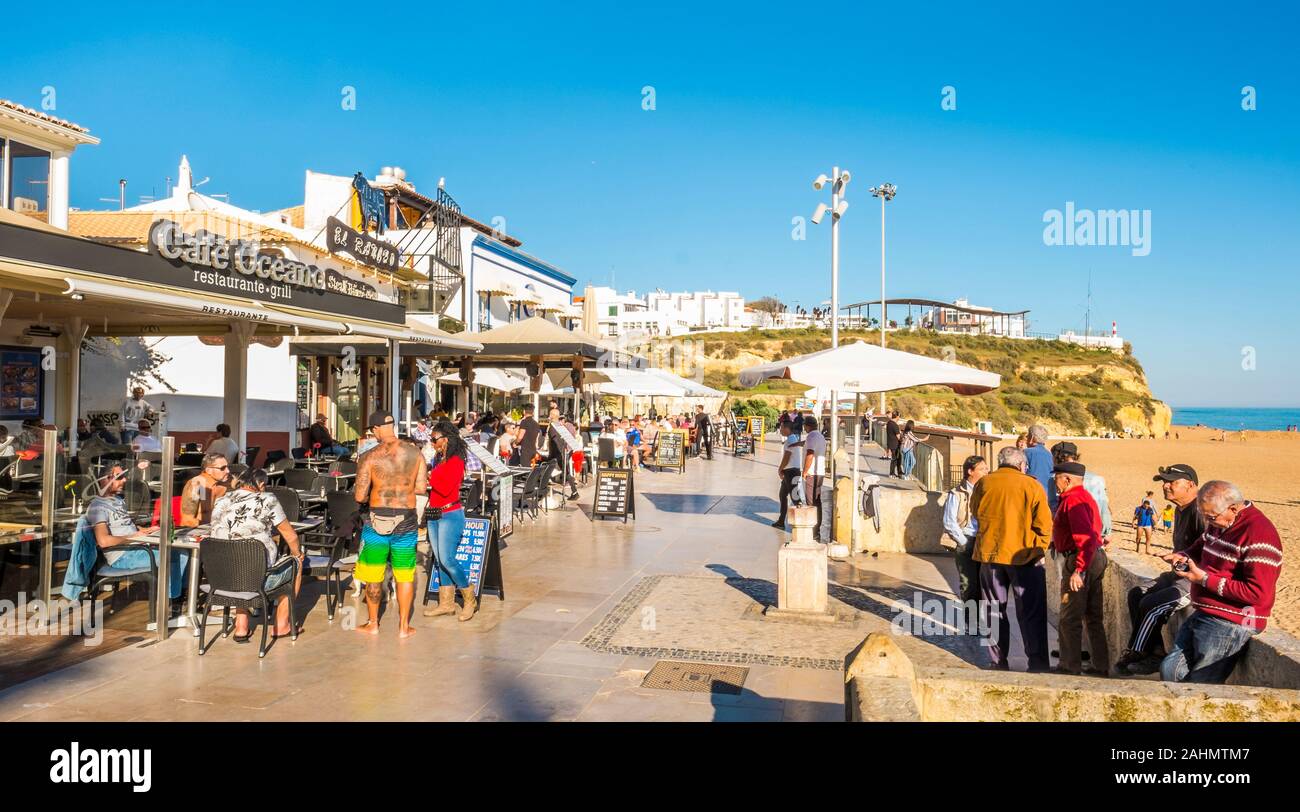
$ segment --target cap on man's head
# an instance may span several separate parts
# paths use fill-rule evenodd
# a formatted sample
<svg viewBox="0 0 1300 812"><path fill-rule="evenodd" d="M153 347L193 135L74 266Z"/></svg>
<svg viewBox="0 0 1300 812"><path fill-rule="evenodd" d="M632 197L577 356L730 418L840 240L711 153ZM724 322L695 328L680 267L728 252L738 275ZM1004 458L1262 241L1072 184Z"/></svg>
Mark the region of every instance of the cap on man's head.
<svg viewBox="0 0 1300 812"><path fill-rule="evenodd" d="M1168 466L1162 466L1158 469L1158 473L1153 477L1153 481L1172 482L1182 479L1190 480L1194 484L1199 484L1197 473L1190 465L1182 464L1176 464Z"/></svg>
<svg viewBox="0 0 1300 812"><path fill-rule="evenodd" d="M147 429L151 429L151 422L146 419L140 419L137 423L137 427L142 430Z"/></svg>
<svg viewBox="0 0 1300 812"><path fill-rule="evenodd" d="M388 425L392 425L394 421L392 414L386 410L376 410L370 414L367 423L367 427L372 429L381 426Z"/></svg>
<svg viewBox="0 0 1300 812"><path fill-rule="evenodd" d="M1081 477L1085 475L1086 469L1082 463L1076 462L1063 462L1054 466L1053 471L1054 474L1067 474Z"/></svg>
<svg viewBox="0 0 1300 812"><path fill-rule="evenodd" d="M1079 452L1076 444L1068 441L1061 441L1051 447L1051 452L1053 456L1057 456L1068 455L1077 457Z"/></svg>

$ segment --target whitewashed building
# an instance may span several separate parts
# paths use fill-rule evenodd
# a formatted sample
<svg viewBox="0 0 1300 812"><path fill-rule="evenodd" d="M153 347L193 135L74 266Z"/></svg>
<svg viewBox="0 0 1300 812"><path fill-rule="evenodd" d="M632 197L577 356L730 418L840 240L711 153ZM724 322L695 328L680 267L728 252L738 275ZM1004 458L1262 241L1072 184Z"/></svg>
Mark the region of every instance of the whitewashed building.
<svg viewBox="0 0 1300 812"><path fill-rule="evenodd" d="M748 326L745 313L745 299L737 292L720 291L670 292L659 290L646 295L647 310L668 313L685 322L690 330L743 329Z"/></svg>

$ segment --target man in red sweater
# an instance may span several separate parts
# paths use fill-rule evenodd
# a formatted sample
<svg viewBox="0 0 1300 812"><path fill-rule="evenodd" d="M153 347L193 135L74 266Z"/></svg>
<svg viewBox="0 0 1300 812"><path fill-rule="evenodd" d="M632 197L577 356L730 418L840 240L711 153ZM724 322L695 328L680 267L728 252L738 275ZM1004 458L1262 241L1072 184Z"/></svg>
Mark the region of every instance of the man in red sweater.
<svg viewBox="0 0 1300 812"><path fill-rule="evenodd" d="M1275 600L1275 590L1283 562L1282 543L1274 525L1228 481L1209 481L1200 488L1197 501L1206 526L1203 536L1182 553L1171 553L1162 557L1174 565L1175 574L1190 581L1193 613L1180 627L1173 650L1161 663L1161 676L1164 681L1222 684L1227 679L1249 640L1265 628Z"/></svg>
<svg viewBox="0 0 1300 812"><path fill-rule="evenodd" d="M1081 652L1083 627L1086 621L1091 653L1091 674L1104 677L1109 675L1109 654L1103 617L1103 578L1108 560L1101 542L1102 523L1099 509L1093 497L1083 486L1085 466L1074 461L1057 464L1053 470L1054 484L1059 495L1057 509L1053 519L1052 549L1055 556L1061 556L1061 587L1058 635L1060 657L1057 673L1081 674Z"/></svg>

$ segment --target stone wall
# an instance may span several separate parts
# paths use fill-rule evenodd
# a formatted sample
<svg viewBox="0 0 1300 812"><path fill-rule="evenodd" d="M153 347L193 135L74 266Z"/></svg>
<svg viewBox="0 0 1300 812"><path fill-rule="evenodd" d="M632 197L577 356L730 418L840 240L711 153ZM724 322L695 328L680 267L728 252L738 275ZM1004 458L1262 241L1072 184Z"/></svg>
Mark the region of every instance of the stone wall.
<svg viewBox="0 0 1300 812"><path fill-rule="evenodd" d="M876 531L874 520L861 514L860 509L855 509L850 478L842 477L836 484L837 514L836 541L850 546L851 552L901 552L917 554L936 554L946 552L942 542L943 494L924 491L890 479L882 479L876 489L881 529ZM850 539L850 516L857 521L857 541Z"/></svg>
<svg viewBox="0 0 1300 812"><path fill-rule="evenodd" d="M1113 543L1107 551L1108 562L1103 585L1105 626L1112 659L1118 658L1126 644L1131 631L1127 605L1127 594L1132 587L1149 585L1161 572L1167 571L1167 566L1156 558L1117 548ZM1250 642L1247 651L1229 680L1230 684L1300 689L1300 640L1270 624L1266 630ZM1055 624L1059 610L1059 562L1049 557L1046 562L1049 621ZM1173 615L1164 631L1166 651L1170 648L1181 621L1191 613L1189 608Z"/></svg>

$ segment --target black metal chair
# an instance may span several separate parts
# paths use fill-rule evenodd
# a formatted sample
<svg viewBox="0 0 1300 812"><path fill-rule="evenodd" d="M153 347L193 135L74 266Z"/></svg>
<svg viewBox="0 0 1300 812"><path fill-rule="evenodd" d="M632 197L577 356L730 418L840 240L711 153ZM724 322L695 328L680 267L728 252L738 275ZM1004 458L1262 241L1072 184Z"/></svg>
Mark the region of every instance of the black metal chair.
<svg viewBox="0 0 1300 812"><path fill-rule="evenodd" d="M353 565L342 560L359 546L362 523L359 508L351 493L343 491L327 492L327 517L324 526L320 529L299 534L299 542L307 554L304 561L304 574L324 579L326 583L327 618L332 622L337 607L343 601L343 573Z"/></svg>
<svg viewBox="0 0 1300 812"><path fill-rule="evenodd" d="M259 609L262 615L262 631L258 658L263 658L269 650L268 633L277 600L282 597L288 599L292 640L297 640L298 630L293 591L297 573L298 561L290 559L292 574L285 582L268 591L264 586L270 569L267 564L267 549L260 541L248 539L219 539L210 537L203 540L202 571L208 582L199 587L206 597L200 625L200 636L198 653L201 657L216 641L206 642L207 619L214 606L224 607L221 637L228 637L234 628L230 621L230 608Z"/></svg>
<svg viewBox="0 0 1300 812"><path fill-rule="evenodd" d="M114 569L108 563L103 549L99 549L93 577L88 589L84 592L82 600L87 603L86 610L92 610L94 598L107 586L113 586L113 595L109 601L111 606L121 583L143 582L147 584L148 605L150 609L148 617L152 619L157 580L157 548L147 544L124 544L115 546L110 550L115 553L136 550L143 550L149 553L150 566L127 569Z"/></svg>
<svg viewBox="0 0 1300 812"><path fill-rule="evenodd" d="M250 468L256 468L256 460L259 455L261 450L260 446L249 446L245 451L243 463Z"/></svg>
<svg viewBox="0 0 1300 812"><path fill-rule="evenodd" d="M192 466L196 467L201 466L204 455L202 452L187 452L179 454L176 463L179 466Z"/></svg>
<svg viewBox="0 0 1300 812"><path fill-rule="evenodd" d="M357 471L357 463L352 460L338 460L330 464L328 471L329 473L348 474L356 475Z"/></svg>
<svg viewBox="0 0 1300 812"><path fill-rule="evenodd" d="M292 459L286 456L284 451L278 449L267 452L266 458L264 462L264 467L268 467L280 460L287 459Z"/></svg>
<svg viewBox="0 0 1300 812"><path fill-rule="evenodd" d="M599 438L597 444L597 457L598 463L605 467L621 467L621 461L615 455L616 446L614 438Z"/></svg>
<svg viewBox="0 0 1300 812"><path fill-rule="evenodd" d="M297 491L286 487L270 487L265 490L275 496L280 503L285 513L287 519L291 522L300 520L300 503Z"/></svg>
<svg viewBox="0 0 1300 812"><path fill-rule="evenodd" d="M296 491L306 491L311 490L317 477L317 473L314 469L308 468L288 468L283 471L285 486Z"/></svg>
<svg viewBox="0 0 1300 812"><path fill-rule="evenodd" d="M532 519L536 520L541 495L545 492L542 478L548 465L538 465L530 471L522 483L516 484L513 494L513 509L517 516L527 513Z"/></svg>

